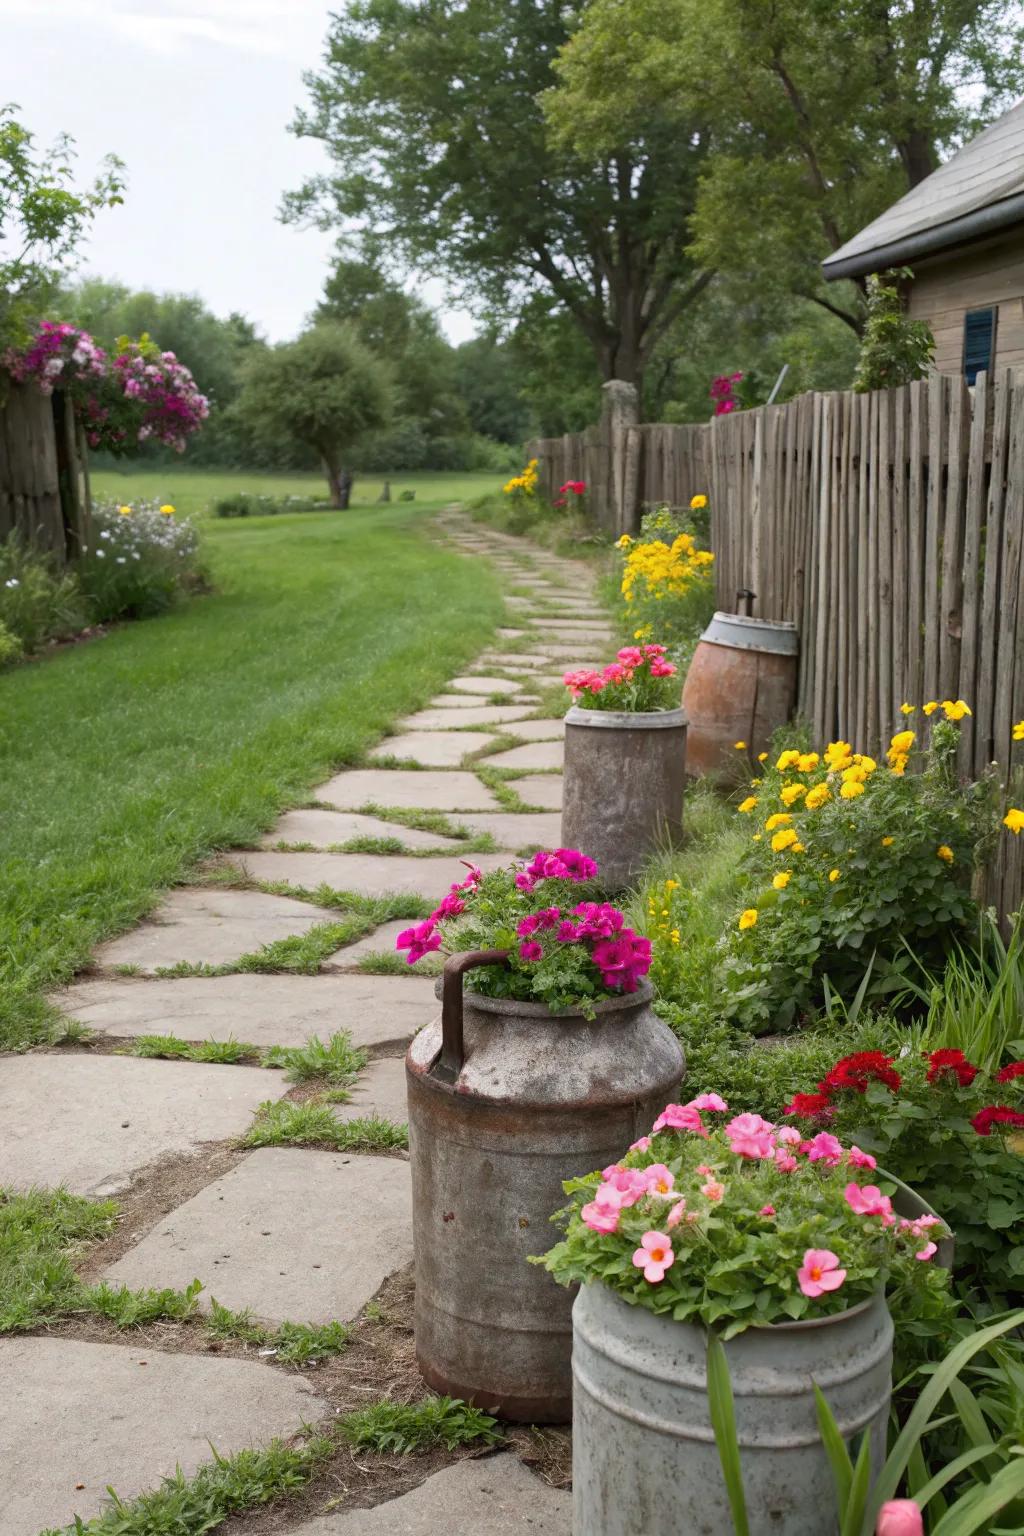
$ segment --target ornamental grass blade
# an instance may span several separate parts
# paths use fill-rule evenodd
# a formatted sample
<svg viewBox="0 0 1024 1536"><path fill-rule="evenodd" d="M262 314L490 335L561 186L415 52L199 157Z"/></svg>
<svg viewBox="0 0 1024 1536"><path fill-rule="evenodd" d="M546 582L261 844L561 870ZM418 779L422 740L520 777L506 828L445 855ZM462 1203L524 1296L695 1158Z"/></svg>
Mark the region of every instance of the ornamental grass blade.
<svg viewBox="0 0 1024 1536"><path fill-rule="evenodd" d="M976 1532L989 1530L992 1519L1009 1504L1024 1495L1024 1460L1016 1460L1004 1466L987 1484L974 1487L950 1508L933 1531L933 1536L972 1536Z"/></svg>
<svg viewBox="0 0 1024 1536"><path fill-rule="evenodd" d="M813 1383L817 1417L822 1441L830 1463L837 1496L838 1514L841 1522L848 1506L854 1469L850 1455L828 1403L818 1385Z"/></svg>
<svg viewBox="0 0 1024 1536"><path fill-rule="evenodd" d="M736 1536L749 1536L749 1525L736 1428L733 1396L728 1366L723 1343L715 1331L709 1329L707 1349L707 1389L710 1414Z"/></svg>
<svg viewBox="0 0 1024 1536"><path fill-rule="evenodd" d="M953 1460L917 1489L911 1489L912 1495L922 1510L939 1495L943 1487L974 1464L990 1454L988 1448L976 1445ZM945 1512L944 1506L941 1513Z"/></svg>
<svg viewBox="0 0 1024 1536"><path fill-rule="evenodd" d="M840 1536L856 1536L861 1527L870 1486L871 1474L871 1439L870 1428L866 1428L863 1434L860 1448L854 1469L849 1492L849 1501L841 1523Z"/></svg>
<svg viewBox="0 0 1024 1536"><path fill-rule="evenodd" d="M868 1502L861 1528L861 1536L871 1536L877 1515L883 1503L894 1498L907 1466L914 1445L919 1442L933 1410L970 1360L1004 1334L1024 1326L1024 1310L1018 1310L959 1342L940 1363L924 1386L879 1475Z"/></svg>
<svg viewBox="0 0 1024 1536"><path fill-rule="evenodd" d="M985 1415L975 1395L965 1383L955 1379L950 1385L950 1394L956 1407L959 1418L970 1444L975 1447L987 1446L993 1452L995 1448Z"/></svg>

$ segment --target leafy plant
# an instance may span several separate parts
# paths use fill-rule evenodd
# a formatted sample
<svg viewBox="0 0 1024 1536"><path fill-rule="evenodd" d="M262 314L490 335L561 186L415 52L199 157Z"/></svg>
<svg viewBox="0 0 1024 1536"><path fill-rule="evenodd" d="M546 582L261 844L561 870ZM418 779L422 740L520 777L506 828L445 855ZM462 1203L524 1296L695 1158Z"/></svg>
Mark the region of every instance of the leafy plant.
<svg viewBox="0 0 1024 1536"><path fill-rule="evenodd" d="M904 266L882 275L874 274L867 278L866 320L853 387L857 392L894 388L926 377L932 364L935 342L927 321L911 319L906 313L898 286L899 282L912 280L913 272Z"/></svg>
<svg viewBox="0 0 1024 1536"><path fill-rule="evenodd" d="M662 504L644 515L638 536L623 535L617 542L623 561L620 588L624 622L637 639L649 638L654 632L674 649L689 653L714 612L714 555L709 549L699 547L697 528L707 529L707 496L699 495L692 498L690 519Z"/></svg>
<svg viewBox="0 0 1024 1536"><path fill-rule="evenodd" d="M262 1062L263 1066L283 1068L289 1081L298 1083L317 1078L338 1087L347 1087L367 1063L367 1054L364 1049L353 1047L349 1031L336 1031L325 1044L315 1034L301 1047L273 1047L263 1054Z"/></svg>
<svg viewBox="0 0 1024 1536"><path fill-rule="evenodd" d="M411 1454L438 1447L453 1451L460 1446L481 1441L491 1445L502 1438L496 1419L461 1400L444 1396L427 1398L415 1404L397 1404L385 1401L346 1415L340 1422L341 1433L356 1449L373 1451L382 1454Z"/></svg>
<svg viewBox="0 0 1024 1536"><path fill-rule="evenodd" d="M87 621L87 613L78 582L73 572L59 569L46 553L34 547L15 532L0 543L0 635L7 634L6 657L0 652L0 662L18 659L22 652L36 650L49 640L67 637L82 629Z"/></svg>
<svg viewBox="0 0 1024 1536"><path fill-rule="evenodd" d="M77 572L93 617L97 622L148 617L164 611L181 597L200 588L203 580L197 531L190 520L178 518L172 505L140 502L135 505L101 505L93 508L93 543L81 554Z"/></svg>

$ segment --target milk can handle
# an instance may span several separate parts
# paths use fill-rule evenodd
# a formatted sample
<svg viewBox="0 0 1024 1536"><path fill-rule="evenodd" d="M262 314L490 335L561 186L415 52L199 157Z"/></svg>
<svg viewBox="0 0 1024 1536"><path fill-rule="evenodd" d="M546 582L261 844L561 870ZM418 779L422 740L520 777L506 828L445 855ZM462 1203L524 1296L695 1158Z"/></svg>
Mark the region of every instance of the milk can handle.
<svg viewBox="0 0 1024 1536"><path fill-rule="evenodd" d="M442 1045L440 1055L433 1069L433 1075L449 1082L454 1082L462 1068L464 1059L463 1012L463 975L468 970L483 966L506 965L509 951L496 949L465 952L452 955L445 962L442 979Z"/></svg>

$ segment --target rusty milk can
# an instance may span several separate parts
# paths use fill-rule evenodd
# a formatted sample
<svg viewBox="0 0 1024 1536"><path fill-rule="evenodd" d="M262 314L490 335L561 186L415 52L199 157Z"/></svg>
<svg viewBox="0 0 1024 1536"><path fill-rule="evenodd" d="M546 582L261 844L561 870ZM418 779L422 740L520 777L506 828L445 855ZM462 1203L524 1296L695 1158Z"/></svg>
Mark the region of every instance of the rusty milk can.
<svg viewBox="0 0 1024 1536"><path fill-rule="evenodd" d="M561 1181L616 1161L676 1095L684 1070L684 1058L676 1037L652 1011L650 985L597 1003L593 1020L577 1008L552 1015L546 1005L463 992L463 974L471 968L504 963L504 951L477 951L450 957L441 980L442 1015L414 1038L406 1058L413 1199L416 1283L415 1338L419 1369L431 1387L522 1422L567 1422L571 1415L572 1294L527 1257L544 1253L558 1238L549 1218L567 1203Z"/></svg>

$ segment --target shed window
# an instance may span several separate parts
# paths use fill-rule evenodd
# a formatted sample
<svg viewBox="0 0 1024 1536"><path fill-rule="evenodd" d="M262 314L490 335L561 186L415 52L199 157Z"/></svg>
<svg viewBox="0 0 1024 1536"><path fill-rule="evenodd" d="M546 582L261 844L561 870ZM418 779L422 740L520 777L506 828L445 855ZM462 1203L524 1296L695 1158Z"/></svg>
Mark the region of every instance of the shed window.
<svg viewBox="0 0 1024 1536"><path fill-rule="evenodd" d="M997 309L992 307L966 312L964 327L963 370L967 384L974 386L978 372L991 370L994 359Z"/></svg>

